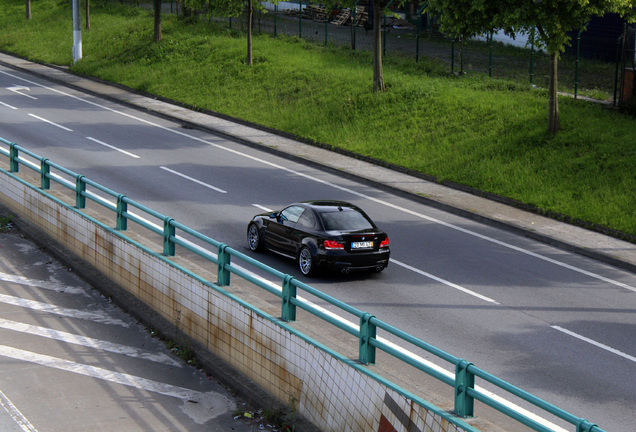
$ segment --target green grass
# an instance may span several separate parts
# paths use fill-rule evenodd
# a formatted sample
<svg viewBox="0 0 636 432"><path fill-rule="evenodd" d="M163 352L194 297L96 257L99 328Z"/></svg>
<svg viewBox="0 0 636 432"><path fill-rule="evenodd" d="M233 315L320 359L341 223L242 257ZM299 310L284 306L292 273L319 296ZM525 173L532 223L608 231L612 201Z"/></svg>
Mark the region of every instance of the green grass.
<svg viewBox="0 0 636 432"><path fill-rule="evenodd" d="M447 67L434 60L385 56L384 70L388 91L377 94L372 93L372 60L369 53L331 46L321 47L293 37L256 35L254 41L254 66L245 66L246 41L243 35L220 24L163 15L163 41L152 43L152 13L117 3L91 2L91 31L83 31L83 58L70 70L121 84L137 89L281 130L430 175L438 179L456 182L535 206L541 212L553 212L636 236L636 119L596 104L565 98L560 99L562 131L555 136L547 135L547 92L516 79L495 79L475 73L460 77L448 74ZM70 0L33 1L33 20L24 20L24 0L5 0L0 8L0 49L39 61L64 65L72 63L71 45Z"/></svg>

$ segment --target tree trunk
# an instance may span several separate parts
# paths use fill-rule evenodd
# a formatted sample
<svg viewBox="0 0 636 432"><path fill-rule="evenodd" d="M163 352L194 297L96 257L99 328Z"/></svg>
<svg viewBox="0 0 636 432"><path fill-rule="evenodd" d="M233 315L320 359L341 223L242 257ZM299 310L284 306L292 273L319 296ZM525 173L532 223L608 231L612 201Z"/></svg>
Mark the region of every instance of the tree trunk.
<svg viewBox="0 0 636 432"><path fill-rule="evenodd" d="M250 66L253 64L252 47L252 35L253 13L253 0L248 0L248 13L247 44L247 49L246 64Z"/></svg>
<svg viewBox="0 0 636 432"><path fill-rule="evenodd" d="M374 92L385 91L385 85L383 76L382 53L382 45L381 22L383 11L383 6L381 1L373 0L373 21L374 25L373 32L373 48L374 52L373 61L373 88Z"/></svg>
<svg viewBox="0 0 636 432"><path fill-rule="evenodd" d="M161 0L154 0L154 42L159 42L162 38L161 15Z"/></svg>
<svg viewBox="0 0 636 432"><path fill-rule="evenodd" d="M26 0L26 19L31 19L31 0Z"/></svg>
<svg viewBox="0 0 636 432"><path fill-rule="evenodd" d="M550 54L550 68L549 91L549 104L548 127L548 133L555 134L560 130L560 123L558 103L558 78L557 74L558 68L558 52L554 52Z"/></svg>

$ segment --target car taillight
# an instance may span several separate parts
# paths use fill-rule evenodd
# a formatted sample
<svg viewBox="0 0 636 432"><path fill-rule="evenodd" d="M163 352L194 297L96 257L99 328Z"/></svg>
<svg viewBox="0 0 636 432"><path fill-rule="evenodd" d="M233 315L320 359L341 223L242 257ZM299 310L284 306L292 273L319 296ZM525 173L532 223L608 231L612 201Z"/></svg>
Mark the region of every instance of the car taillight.
<svg viewBox="0 0 636 432"><path fill-rule="evenodd" d="M326 240L325 239L324 244L325 249L330 250L343 250L345 246L341 243L337 241L331 240Z"/></svg>
<svg viewBox="0 0 636 432"><path fill-rule="evenodd" d="M380 244L379 248L384 248L389 246L389 239L387 236Z"/></svg>

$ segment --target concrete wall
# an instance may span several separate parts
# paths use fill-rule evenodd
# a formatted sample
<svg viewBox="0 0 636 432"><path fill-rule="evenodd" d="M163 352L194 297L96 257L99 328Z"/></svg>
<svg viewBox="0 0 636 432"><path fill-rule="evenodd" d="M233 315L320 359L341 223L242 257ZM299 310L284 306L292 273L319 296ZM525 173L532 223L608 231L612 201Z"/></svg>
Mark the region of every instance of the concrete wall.
<svg viewBox="0 0 636 432"><path fill-rule="evenodd" d="M463 430L441 418L441 411L394 388L390 383L371 373L364 367L320 345L279 320L262 312L140 244L125 237L121 233L103 225L96 220L6 172L0 171L0 201L15 214L82 259L130 294L141 301L169 323L174 323L194 341L229 364L283 404L292 405L295 411L322 431L429 431L440 432Z"/></svg>

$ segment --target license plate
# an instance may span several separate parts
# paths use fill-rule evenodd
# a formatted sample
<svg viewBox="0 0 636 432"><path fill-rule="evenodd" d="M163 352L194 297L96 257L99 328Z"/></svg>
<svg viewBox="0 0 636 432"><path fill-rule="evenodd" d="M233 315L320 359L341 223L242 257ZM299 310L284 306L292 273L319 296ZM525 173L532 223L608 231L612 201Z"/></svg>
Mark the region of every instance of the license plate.
<svg viewBox="0 0 636 432"><path fill-rule="evenodd" d="M352 242L352 244L351 245L352 249L358 249L373 248L373 241L366 241L362 242Z"/></svg>

